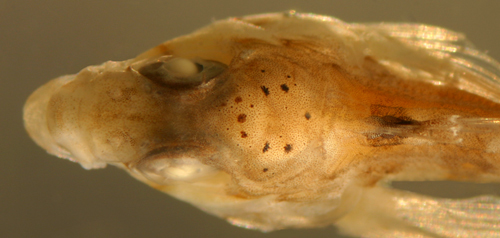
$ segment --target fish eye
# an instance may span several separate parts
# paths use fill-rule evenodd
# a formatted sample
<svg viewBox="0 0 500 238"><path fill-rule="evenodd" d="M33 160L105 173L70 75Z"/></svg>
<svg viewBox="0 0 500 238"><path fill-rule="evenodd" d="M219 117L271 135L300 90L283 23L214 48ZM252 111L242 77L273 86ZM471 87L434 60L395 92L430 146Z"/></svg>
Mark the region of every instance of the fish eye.
<svg viewBox="0 0 500 238"><path fill-rule="evenodd" d="M163 158L159 157L159 158L144 161L137 164L136 169L140 171L145 177L159 184L168 184L172 182L179 181L188 182L197 180L214 174L218 172L217 168L201 163L199 160L191 158Z"/></svg>
<svg viewBox="0 0 500 238"><path fill-rule="evenodd" d="M172 87L193 87L201 84L206 83L224 71L227 67L226 65L216 61L199 59L188 59L180 57L168 56L163 56L154 61L144 65L138 69L139 73L149 79L162 85Z"/></svg>

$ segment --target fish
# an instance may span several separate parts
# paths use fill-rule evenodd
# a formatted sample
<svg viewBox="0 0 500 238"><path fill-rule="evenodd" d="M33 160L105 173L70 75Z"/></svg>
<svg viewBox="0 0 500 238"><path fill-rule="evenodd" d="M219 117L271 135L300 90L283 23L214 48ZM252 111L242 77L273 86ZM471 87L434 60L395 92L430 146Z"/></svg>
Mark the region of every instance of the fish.
<svg viewBox="0 0 500 238"><path fill-rule="evenodd" d="M500 63L479 50L460 33L435 26L411 23L347 23L333 17L289 11L231 18L217 21L190 34L169 40L129 60L108 62L85 68L76 74L55 78L39 88L28 98L23 110L25 128L32 139L49 153L79 163L84 169L98 169L110 165L119 167L146 184L237 226L266 232L292 228L310 228L334 225L344 234L363 237L500 237L500 198L491 194L462 199L439 198L395 189L390 184L395 181L461 181L479 183L499 183L500 176Z"/></svg>

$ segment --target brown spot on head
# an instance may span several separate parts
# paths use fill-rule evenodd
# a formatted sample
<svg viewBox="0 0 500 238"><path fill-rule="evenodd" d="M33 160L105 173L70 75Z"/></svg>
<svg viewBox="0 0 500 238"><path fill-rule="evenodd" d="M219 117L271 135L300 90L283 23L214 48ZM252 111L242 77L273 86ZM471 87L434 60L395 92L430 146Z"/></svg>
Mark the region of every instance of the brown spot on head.
<svg viewBox="0 0 500 238"><path fill-rule="evenodd" d="M248 137L247 133L245 131L241 131L241 138L245 138Z"/></svg>
<svg viewBox="0 0 500 238"><path fill-rule="evenodd" d="M266 142L266 143L263 149L263 153L267 152L270 148L270 146L269 142Z"/></svg>
<svg viewBox="0 0 500 238"><path fill-rule="evenodd" d="M246 121L246 119L247 115L245 114L240 114L239 116L238 114L237 121L241 123L242 123Z"/></svg>
<svg viewBox="0 0 500 238"><path fill-rule="evenodd" d="M264 73L265 71L266 70L262 69L261 72Z"/></svg>
<svg viewBox="0 0 500 238"><path fill-rule="evenodd" d="M261 88L265 95L268 96L269 94L270 93L268 88L264 86L261 86Z"/></svg>
<svg viewBox="0 0 500 238"><path fill-rule="evenodd" d="M165 53L169 51L166 45L165 44L161 44L157 46L158 50L161 52Z"/></svg>
<svg viewBox="0 0 500 238"><path fill-rule="evenodd" d="M220 107L224 107L227 106L227 103L224 102L220 104Z"/></svg>
<svg viewBox="0 0 500 238"><path fill-rule="evenodd" d="M268 170L268 168L264 168L263 171L263 172L267 172Z"/></svg>
<svg viewBox="0 0 500 238"><path fill-rule="evenodd" d="M291 144L286 144L286 146L284 148L286 153L292 152L290 151L293 149Z"/></svg>
<svg viewBox="0 0 500 238"><path fill-rule="evenodd" d="M286 92L290 91L289 90L289 88L286 84L282 84L281 86L280 84L281 89Z"/></svg>
<svg viewBox="0 0 500 238"><path fill-rule="evenodd" d="M239 96L235 98L235 102L238 103L242 102L242 98Z"/></svg>
<svg viewBox="0 0 500 238"><path fill-rule="evenodd" d="M250 107L253 108L254 106L255 105L251 104Z"/></svg>
<svg viewBox="0 0 500 238"><path fill-rule="evenodd" d="M311 117L311 116L309 112L307 112L305 113L305 117L308 121Z"/></svg>

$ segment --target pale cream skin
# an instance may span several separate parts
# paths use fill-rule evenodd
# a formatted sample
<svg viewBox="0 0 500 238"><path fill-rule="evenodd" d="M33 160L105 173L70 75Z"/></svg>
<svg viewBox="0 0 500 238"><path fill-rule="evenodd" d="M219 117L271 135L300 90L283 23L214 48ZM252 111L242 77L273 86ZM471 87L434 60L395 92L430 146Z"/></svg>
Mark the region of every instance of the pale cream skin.
<svg viewBox="0 0 500 238"><path fill-rule="evenodd" d="M191 34L168 41L130 60L87 67L78 73L54 79L33 93L24 107L25 125L31 137L50 153L79 163L86 169L101 168L109 164L120 167L147 184L237 225L266 231L288 228L316 227L334 224L347 234L369 237L476 237L485 234L499 234L500 201L495 197L458 201L432 198L391 189L387 182L399 180L448 180L482 182L500 182L500 110L499 63L474 50L460 34L431 26L396 24L348 24L334 18L290 12L235 18L216 22ZM457 218L453 210L468 215ZM469 207L462 211L455 204Z"/></svg>

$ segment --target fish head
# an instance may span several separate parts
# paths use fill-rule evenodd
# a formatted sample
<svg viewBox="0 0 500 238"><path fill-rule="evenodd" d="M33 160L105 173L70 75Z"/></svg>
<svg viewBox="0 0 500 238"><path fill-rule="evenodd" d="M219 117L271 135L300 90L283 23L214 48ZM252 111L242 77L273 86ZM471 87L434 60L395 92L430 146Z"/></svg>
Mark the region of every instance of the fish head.
<svg viewBox="0 0 500 238"><path fill-rule="evenodd" d="M320 203L318 213L322 217L339 216L335 210L341 202L340 195L344 186L341 180L332 178L332 160L325 159L338 152L334 149L326 151L325 146L332 147L336 140L331 132L331 114L323 111L326 98L331 86L332 74L341 78L341 73L320 45L301 38L275 37L272 31L262 31L259 26L248 24L251 19L246 22L226 25L225 21L193 34L166 42L133 59L119 62L110 61L100 65L87 67L78 73L54 79L34 92L27 101L24 110L25 125L31 137L50 153L79 163L86 169L101 168L109 164L123 168L136 178L153 187L196 205L207 211L240 224L250 224L264 230L290 226L298 222L304 226L316 226L321 223L316 217L305 223L305 216ZM301 219L288 219L284 214ZM309 201L298 206L297 201ZM352 204L358 200L348 199Z"/></svg>
<svg viewBox="0 0 500 238"><path fill-rule="evenodd" d="M201 158L202 163L213 164L220 169L231 170L225 164L244 163L246 177L256 180L263 180L262 173L266 178L284 171L285 167L274 164L286 164L287 158L292 158L303 152L321 129L321 117L316 103L321 96L313 94L320 85L306 84L302 79L315 76L305 67L297 67L298 61L290 58L275 46L255 44L253 48L243 50L227 65L217 61L197 58L191 59L170 55L164 55L150 59L115 62L110 61L98 66L90 66L75 75L56 78L39 89L30 97L25 108L26 127L31 136L43 147L51 153L77 161L87 168L97 168L109 163L121 163L130 166L138 166L156 158Z"/></svg>

